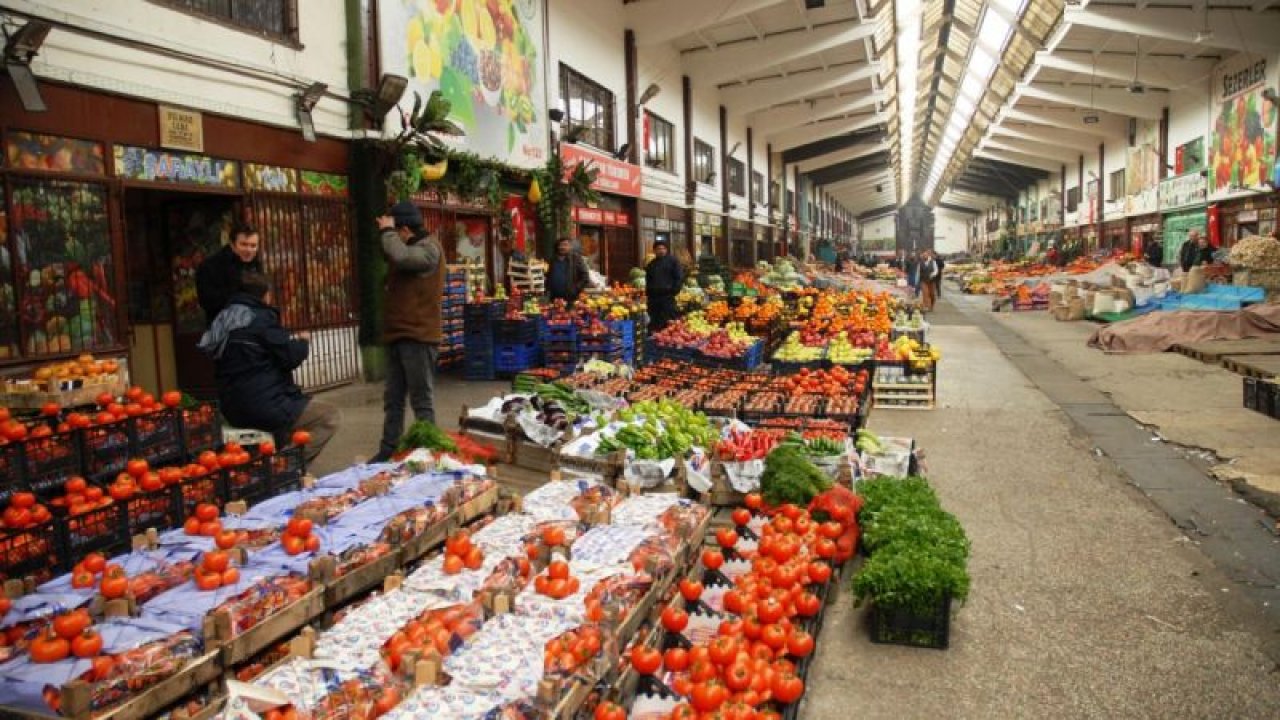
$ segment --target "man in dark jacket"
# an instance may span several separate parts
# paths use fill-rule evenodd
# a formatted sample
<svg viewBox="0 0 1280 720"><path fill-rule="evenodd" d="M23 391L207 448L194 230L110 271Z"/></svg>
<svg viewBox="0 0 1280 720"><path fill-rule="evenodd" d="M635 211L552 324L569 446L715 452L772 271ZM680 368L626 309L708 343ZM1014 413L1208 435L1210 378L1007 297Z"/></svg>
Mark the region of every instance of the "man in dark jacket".
<svg viewBox="0 0 1280 720"><path fill-rule="evenodd" d="M250 271L243 274L239 289L215 318L197 346L215 360L220 411L233 426L270 432L280 447L289 443L293 431L304 430L312 434L306 449L306 461L312 462L336 432L339 412L335 405L307 398L293 380L292 373L309 355L309 333L292 336L281 324L278 310L271 305L269 281L260 273Z"/></svg>
<svg viewBox="0 0 1280 720"><path fill-rule="evenodd" d="M196 284L198 301L205 314L206 322L211 324L239 288L241 275L246 271L262 272L262 265L259 255L260 244L258 232L252 226L238 225L232 230L230 242L204 260L196 270Z"/></svg>
<svg viewBox="0 0 1280 720"><path fill-rule="evenodd" d="M935 299L942 296L943 272L946 264L943 258L935 253L933 253L932 258L936 265L936 275L934 278L934 287Z"/></svg>
<svg viewBox="0 0 1280 720"><path fill-rule="evenodd" d="M1179 263L1183 272L1189 272L1192 267L1199 265L1213 264L1213 248L1209 246L1207 238L1197 229L1193 229L1188 232L1188 236L1179 251Z"/></svg>
<svg viewBox="0 0 1280 720"><path fill-rule="evenodd" d="M570 238L560 238L556 246L556 257L551 261L547 276L546 285L549 297L553 300L560 299L571 305L588 285L589 269L583 256L572 249Z"/></svg>
<svg viewBox="0 0 1280 720"><path fill-rule="evenodd" d="M381 245L388 265L383 339L387 346L387 375L384 393L384 425L379 449L372 462L386 461L395 453L404 429L405 398L407 394L416 419L435 423L433 400L434 376L442 334L442 303L446 271L442 249L437 239L425 230L421 212L411 202L403 201L391 208L390 215L377 218Z"/></svg>
<svg viewBox="0 0 1280 720"><path fill-rule="evenodd" d="M646 267L646 287L647 307L649 318L649 329L651 333L662 329L677 317L675 298L683 284L683 272L677 260L670 255L668 241L661 239L654 243L654 259L650 261Z"/></svg>
<svg viewBox="0 0 1280 720"><path fill-rule="evenodd" d="M1153 238L1146 246L1144 254L1146 262L1153 267L1159 268L1163 266L1164 262L1164 249L1162 241L1157 238Z"/></svg>

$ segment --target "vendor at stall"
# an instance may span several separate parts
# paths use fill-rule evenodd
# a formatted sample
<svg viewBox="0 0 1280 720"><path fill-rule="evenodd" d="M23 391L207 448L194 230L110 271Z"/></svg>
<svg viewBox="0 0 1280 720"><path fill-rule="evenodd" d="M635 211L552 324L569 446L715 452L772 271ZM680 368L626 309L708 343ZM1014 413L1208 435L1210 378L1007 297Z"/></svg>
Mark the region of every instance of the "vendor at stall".
<svg viewBox="0 0 1280 720"><path fill-rule="evenodd" d="M657 332L666 326L677 317L675 298L683 283L683 272L677 260L670 255L668 242L664 239L659 239L654 244L654 257L646 267L646 293L650 332Z"/></svg>

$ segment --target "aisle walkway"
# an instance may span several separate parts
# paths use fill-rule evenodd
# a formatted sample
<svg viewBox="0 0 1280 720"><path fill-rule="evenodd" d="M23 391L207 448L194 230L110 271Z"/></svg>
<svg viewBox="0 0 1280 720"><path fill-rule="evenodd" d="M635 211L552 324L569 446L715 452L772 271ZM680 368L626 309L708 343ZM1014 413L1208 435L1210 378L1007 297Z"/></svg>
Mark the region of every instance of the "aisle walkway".
<svg viewBox="0 0 1280 720"><path fill-rule="evenodd" d="M1067 416L1018 370L983 331L944 302L935 316L935 339L943 349L939 409L932 412L876 411L869 423L876 432L915 436L927 451L928 470L946 506L965 524L973 543L971 597L954 619L951 650L941 652L870 644L861 610L853 610L848 596L836 605L823 630L805 718L1103 718L1280 718L1279 665L1265 651L1263 637L1274 638L1276 628L1242 618L1224 578L1178 530L1069 427Z"/></svg>

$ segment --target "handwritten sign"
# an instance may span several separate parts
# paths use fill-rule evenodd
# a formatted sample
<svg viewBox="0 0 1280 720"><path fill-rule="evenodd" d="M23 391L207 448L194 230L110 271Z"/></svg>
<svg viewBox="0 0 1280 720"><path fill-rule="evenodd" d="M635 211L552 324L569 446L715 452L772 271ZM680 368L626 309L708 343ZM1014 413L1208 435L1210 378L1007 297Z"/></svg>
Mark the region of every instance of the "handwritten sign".
<svg viewBox="0 0 1280 720"><path fill-rule="evenodd" d="M204 151L202 117L201 113L191 110L170 107L161 105L158 110L160 133L160 145L165 148L200 152Z"/></svg>
<svg viewBox="0 0 1280 720"><path fill-rule="evenodd" d="M219 159L201 155L165 151L117 144L114 148L114 168L116 176L126 180L176 183L220 187L233 189L239 187L239 164L235 161Z"/></svg>

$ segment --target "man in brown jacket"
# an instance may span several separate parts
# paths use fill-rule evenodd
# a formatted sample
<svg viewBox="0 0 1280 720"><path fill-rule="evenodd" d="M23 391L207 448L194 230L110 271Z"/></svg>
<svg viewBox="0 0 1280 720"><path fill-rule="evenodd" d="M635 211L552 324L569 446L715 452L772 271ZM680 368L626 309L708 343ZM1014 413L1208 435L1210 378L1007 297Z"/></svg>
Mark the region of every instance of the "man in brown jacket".
<svg viewBox="0 0 1280 720"><path fill-rule="evenodd" d="M442 338L442 304L445 275L443 252L436 238L425 231L421 212L412 203L402 201L393 206L389 215L377 218L381 244L388 264L385 305L384 340L387 346L387 376L384 394L384 426L379 450L372 462L385 461L391 457L404 431L405 398L407 394L416 419L434 422L433 391L439 344Z"/></svg>

